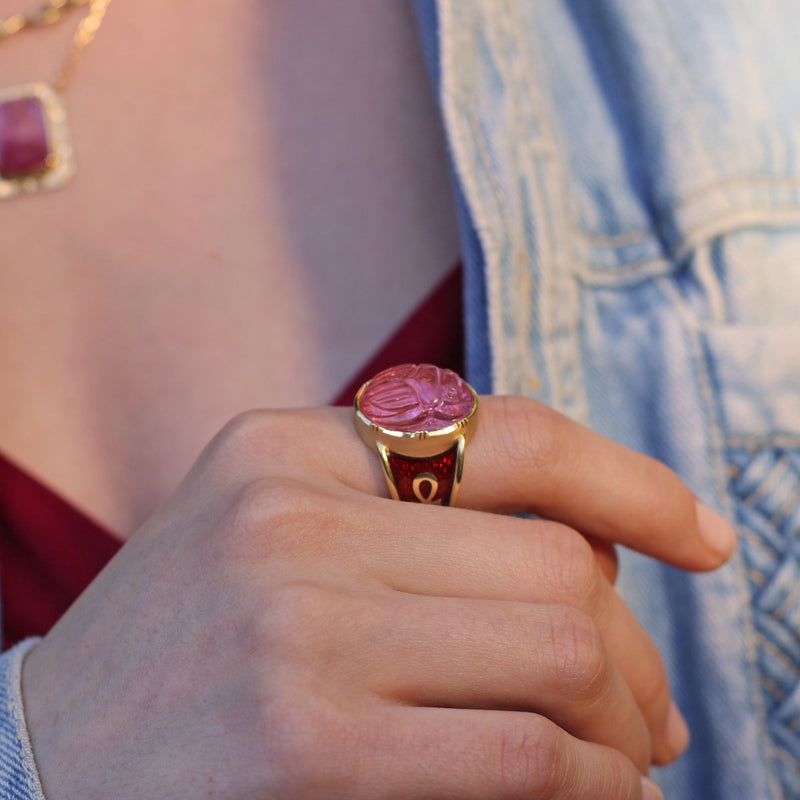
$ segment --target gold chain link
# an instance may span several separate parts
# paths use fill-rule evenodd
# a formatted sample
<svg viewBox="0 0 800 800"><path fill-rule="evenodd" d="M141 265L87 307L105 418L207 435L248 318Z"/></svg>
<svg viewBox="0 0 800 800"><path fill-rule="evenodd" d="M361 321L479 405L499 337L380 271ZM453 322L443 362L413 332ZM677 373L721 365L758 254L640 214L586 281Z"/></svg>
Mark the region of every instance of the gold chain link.
<svg viewBox="0 0 800 800"><path fill-rule="evenodd" d="M94 38L102 22L108 6L111 0L89 0L89 11L82 20L73 39L72 48L53 85L56 91L63 92L83 54L85 50ZM84 3L88 0L72 0L72 2Z"/></svg>
<svg viewBox="0 0 800 800"><path fill-rule="evenodd" d="M45 6L30 14L17 13L0 21L0 41L18 33L28 28L32 28L48 26L59 22L70 9L87 4L91 0L51 0Z"/></svg>
<svg viewBox="0 0 800 800"><path fill-rule="evenodd" d="M71 49L56 79L53 83L53 88L60 92L64 90L85 50L95 37L111 0L51 0L36 12L28 14L17 13L0 21L0 41L27 29L45 27L60 22L70 10L83 6L88 6L89 10L81 21L74 36Z"/></svg>

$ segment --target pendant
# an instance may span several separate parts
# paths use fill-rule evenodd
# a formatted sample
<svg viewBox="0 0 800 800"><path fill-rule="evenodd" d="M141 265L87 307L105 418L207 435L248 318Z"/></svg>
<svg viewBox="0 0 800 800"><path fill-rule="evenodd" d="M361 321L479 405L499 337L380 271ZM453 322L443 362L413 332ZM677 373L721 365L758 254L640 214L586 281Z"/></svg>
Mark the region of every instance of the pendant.
<svg viewBox="0 0 800 800"><path fill-rule="evenodd" d="M19 194L30 194L58 188L66 183L75 172L75 168L67 124L66 112L61 96L46 83L30 83L0 91L0 199L13 197Z"/></svg>

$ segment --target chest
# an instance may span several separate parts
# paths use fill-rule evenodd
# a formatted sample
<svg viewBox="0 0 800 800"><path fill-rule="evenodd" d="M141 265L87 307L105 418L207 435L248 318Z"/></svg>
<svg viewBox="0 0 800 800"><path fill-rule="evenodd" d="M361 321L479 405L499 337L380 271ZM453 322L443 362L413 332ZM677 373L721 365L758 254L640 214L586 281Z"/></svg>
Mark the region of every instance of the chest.
<svg viewBox="0 0 800 800"><path fill-rule="evenodd" d="M338 7L318 2L234 4L196 19L182 19L178 8L159 12L160 26L151 25L155 4L145 0L137 8L113 5L67 96L80 172L68 189L8 204L9 233L0 245L3 291L0 295L0 379L3 385L0 442L3 450L117 531L130 528L172 489L205 441L228 417L247 407L327 402L451 266L458 253L442 136L409 9L400 4Z"/></svg>

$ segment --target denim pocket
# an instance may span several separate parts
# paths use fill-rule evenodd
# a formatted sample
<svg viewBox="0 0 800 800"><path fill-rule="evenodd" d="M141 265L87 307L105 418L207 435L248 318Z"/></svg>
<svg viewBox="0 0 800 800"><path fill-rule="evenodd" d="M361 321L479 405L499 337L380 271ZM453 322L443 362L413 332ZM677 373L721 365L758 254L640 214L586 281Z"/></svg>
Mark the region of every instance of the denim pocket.
<svg viewBox="0 0 800 800"><path fill-rule="evenodd" d="M757 640L757 667L775 763L789 797L800 797L800 325L773 326L717 326L705 329L704 340L714 395L718 399L725 452L730 474L729 489L741 531L741 551L752 599L752 618Z"/></svg>

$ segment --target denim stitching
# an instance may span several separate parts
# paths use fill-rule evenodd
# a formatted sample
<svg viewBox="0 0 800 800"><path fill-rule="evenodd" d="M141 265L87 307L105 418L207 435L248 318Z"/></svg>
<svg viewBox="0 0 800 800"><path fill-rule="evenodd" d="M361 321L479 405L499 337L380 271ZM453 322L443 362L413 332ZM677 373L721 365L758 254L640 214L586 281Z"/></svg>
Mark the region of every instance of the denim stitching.
<svg viewBox="0 0 800 800"><path fill-rule="evenodd" d="M797 688L800 669L796 653L787 653L781 644L798 640L793 620L788 619L787 615L795 610L800 599L800 584L794 582L777 607L765 606L757 610L758 630L761 652L761 682L764 692L773 700L776 707L783 705ZM747 446L729 450L732 459L738 459L741 453L749 460L742 470L743 476L751 463L760 472L769 471L754 487L732 485L732 491L747 489L736 493L740 502L780 534L780 527L774 525L776 518L790 519L782 514L792 496L796 498L800 485L788 493L790 498L781 498L782 483L790 476L800 484L800 475L783 447L775 448L764 442L764 437L730 437ZM790 725L776 719L772 733L776 756L782 766L790 768L789 774L781 776L788 792L790 776L797 775L800 759L788 749L789 745L781 741L781 729L797 732L799 721L795 716ZM770 556L771 566L763 565L767 572L759 583L766 592L788 559L796 558L791 547L798 530L792 530L781 535L788 540L788 545ZM749 548L760 542L759 549L764 552L765 541L760 537L748 537L746 541ZM786 673L782 686L764 671L775 671ZM779 634L782 627L788 637L784 641ZM743 556L748 555L746 547Z"/></svg>
<svg viewBox="0 0 800 800"><path fill-rule="evenodd" d="M787 696L787 692L781 687L771 678L762 674L760 680L762 687L772 698L775 704L778 705L782 704L785 700ZM773 741L773 746L777 747Z"/></svg>
<svg viewBox="0 0 800 800"><path fill-rule="evenodd" d="M757 504L769 496L775 490L777 485L791 470L791 465L785 456L781 456L771 469L769 474L765 480L757 486L754 489L744 500L745 504L751 508L755 508Z"/></svg>
<svg viewBox="0 0 800 800"><path fill-rule="evenodd" d="M657 284L675 309L683 323L684 332L690 349L699 392L702 398L709 439L709 455L717 499L729 519L733 519L734 503L728 489L725 449L726 438L724 434L710 374L710 365L703 351L697 320L686 306L675 285L667 278L659 278ZM749 669L746 676L751 708L755 717L759 720L758 735L761 752L767 756L774 750L774 745L768 733L766 708L764 704L760 679L759 652L757 644L757 631L752 606L747 602L742 602L740 608L746 659ZM737 551L727 563L737 587L737 595L742 598L750 598L752 593L745 574L745 563L741 551ZM777 797L781 796L770 773L768 779Z"/></svg>
<svg viewBox="0 0 800 800"><path fill-rule="evenodd" d="M800 190L800 176L785 176L755 175L751 174L734 176L710 182L688 192L659 212L659 216L671 216L697 200L721 190L726 190L742 186L747 187L762 184L772 187L778 187L796 190Z"/></svg>
<svg viewBox="0 0 800 800"><path fill-rule="evenodd" d="M753 186L761 184L800 191L800 176L739 175L714 181L689 191L662 209L656 211L657 217L672 217L684 208L699 199L717 192L741 186ZM614 234L596 234L577 228L575 233L591 243L601 246L614 248L642 242L650 238L658 238L666 228L666 221L650 227Z"/></svg>
<svg viewBox="0 0 800 800"><path fill-rule="evenodd" d="M652 258L639 260L611 269L596 267L582 263L578 276L579 280L588 286L625 289L648 280L652 280L673 274L675 270L675 264L667 258Z"/></svg>
<svg viewBox="0 0 800 800"><path fill-rule="evenodd" d="M768 542L756 533L750 530L748 526L739 526L740 538L747 540L753 547L769 557L775 558L779 555L778 551Z"/></svg>
<svg viewBox="0 0 800 800"><path fill-rule="evenodd" d="M546 259L542 252L531 253L524 223L525 214L521 205L513 216L522 224L519 231L515 228L518 240L514 242L507 266L511 279L508 286L516 288L507 306L510 326L514 328L511 340L521 343L524 351L528 351L536 328L536 319L542 327L542 309L540 300L537 316L535 309L535 283L530 265L535 257L540 268L537 272L542 297L546 297L546 274L543 268ZM494 52L505 52L507 57L506 87L511 97L509 105L513 110L510 116L512 126L511 133L512 142L527 143L529 137L522 131L530 126L530 119L535 116L531 109L535 102L535 93L528 96L520 91L517 65L519 61L520 45L514 36L514 28L511 22L513 2L506 1L495 24L492 28ZM515 154L520 178L525 175L531 180L525 182L525 189L534 194L533 213L535 218L537 181L536 158L534 151L523 144ZM517 353L517 360L528 365L531 357L525 352ZM550 143L544 138L540 147L544 153L549 150ZM546 227L540 233L544 234L541 240L547 244ZM521 385L520 375L516 377L517 387ZM513 50L508 46L508 42L514 42ZM522 187L517 186L517 193L522 192ZM547 342L547 336L542 336L543 343ZM512 50L516 57L511 59Z"/></svg>
<svg viewBox="0 0 800 800"><path fill-rule="evenodd" d="M776 513L769 521L777 528L781 527L800 506L800 483L795 490L790 494Z"/></svg>
<svg viewBox="0 0 800 800"><path fill-rule="evenodd" d="M781 761L796 774L798 767L798 760L790 753L778 745L776 745L773 757Z"/></svg>
<svg viewBox="0 0 800 800"><path fill-rule="evenodd" d="M542 328L542 301L538 305L539 315L534 312L535 285L531 264L536 263L541 299L547 296L545 264L549 230L545 224L536 232L541 245L536 252L531 252L524 224L524 212L520 206L518 216L522 225L520 230L514 229L520 239L514 243L507 269L511 277L510 287L518 287L507 305L507 320L513 332L504 345L512 348L517 341L524 350L516 353L516 362L526 364L525 373L530 374L532 365L529 343L539 337L545 345L548 336L535 337L536 323ZM509 105L513 110L511 117L513 141L527 143L530 137L517 133L536 116L530 111L535 102L535 90L528 95L520 90L515 68L519 60L520 44L514 37L514 28L511 24L512 4L507 0L497 14L496 24L491 26L494 52L505 52L508 71L504 76L506 89L511 97ZM535 147L524 145L516 152L517 164L524 158L525 164L519 166L519 177L526 176L525 189L532 194L534 223L537 210L547 206L539 201L536 151L549 152L552 144L546 139L534 139ZM525 375L516 375L516 387L523 388ZM514 41L515 60L511 58L512 48L507 45ZM506 382L509 387L514 385L514 380L507 375ZM517 185L518 192L523 189Z"/></svg>
<svg viewBox="0 0 800 800"><path fill-rule="evenodd" d="M531 174L534 178L533 187L543 198L541 220L545 243L549 245L542 253L540 280L543 284L539 309L543 331L542 342L547 351L553 390L553 404L573 417L586 421L588 417L588 403L585 394L578 330L579 307L578 288L574 275L577 255L574 249L573 225L569 219L565 177L564 154L554 133L555 115L536 80L536 76L544 74L544 62L536 32L532 30L526 47L516 46L524 67L517 74L516 98L528 100L520 106L530 115L529 124L538 128L546 145L544 152L551 156L537 159L532 152ZM518 37L524 28L519 1L511 0L509 22Z"/></svg>
<svg viewBox="0 0 800 800"><path fill-rule="evenodd" d="M708 247L697 250L694 264L696 278L705 291L709 312L709 319L716 324L721 324L727 321L728 315L727 302L722 284L714 267Z"/></svg>
<svg viewBox="0 0 800 800"><path fill-rule="evenodd" d="M498 258L498 247L488 222L489 217L483 204L489 195L481 190L477 176L470 167L467 131L471 132L473 141L480 142L480 134L475 132L469 120L462 124L460 108L464 103L460 83L456 80L459 71L455 64L457 48L455 31L459 29L455 19L457 5L451 0L437 0L440 30L441 92L442 111L453 156L454 168L463 187L466 200L471 209L474 224L486 262L484 269L489 310L489 325L490 347L496 354L502 343L501 295L500 283L497 277L498 270L490 267ZM502 381L497 372L504 359L501 353L491 359L493 391L499 391ZM471 50L466 42L460 49L461 59L474 55L474 46ZM467 27L462 25L462 33Z"/></svg>
<svg viewBox="0 0 800 800"><path fill-rule="evenodd" d="M795 584L781 604L772 612L772 616L779 621L788 624L787 616L790 611L797 607L798 602L800 602L800 584ZM800 666L796 666L795 669L800 671Z"/></svg>
<svg viewBox="0 0 800 800"><path fill-rule="evenodd" d="M759 571L752 567L745 567L745 572L749 580L754 584L763 589L768 583L766 577Z"/></svg>
<svg viewBox="0 0 800 800"><path fill-rule="evenodd" d="M798 666L789 654L785 653L773 640L763 634L759 634L759 639L763 648L768 654L782 665L788 671L793 673L797 672ZM788 693L782 690L785 696Z"/></svg>
<svg viewBox="0 0 800 800"><path fill-rule="evenodd" d="M712 216L700 224L687 229L669 258L651 258L638 260L615 267L606 267L588 266L579 273L582 280L589 284L612 285L618 280L622 281L634 278L641 280L658 277L661 269L665 272L674 272L683 261L709 241L749 227L762 226L800 225L800 206L775 206L765 207L761 205L727 211L726 213ZM639 271L647 271L654 274L636 275Z"/></svg>
<svg viewBox="0 0 800 800"><path fill-rule="evenodd" d="M791 450L796 449L800 449L800 434L776 433L775 434L757 435L732 435L727 438L729 446L734 449L743 449L754 455L764 448L787 449Z"/></svg>
<svg viewBox="0 0 800 800"><path fill-rule="evenodd" d="M800 223L800 206L780 206L765 208L760 206L741 209L734 209L723 214L712 216L695 226L687 228L676 244L672 257L675 262L681 262L700 246L710 240L749 226L766 225L766 226L796 224Z"/></svg>

